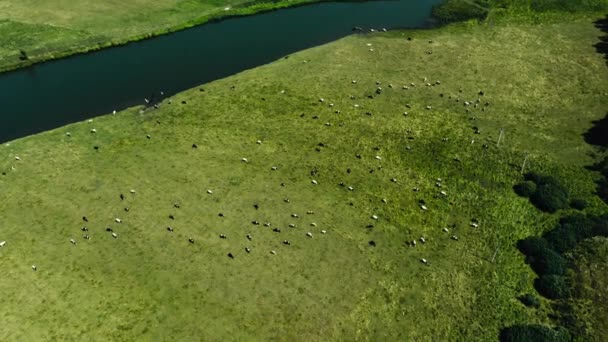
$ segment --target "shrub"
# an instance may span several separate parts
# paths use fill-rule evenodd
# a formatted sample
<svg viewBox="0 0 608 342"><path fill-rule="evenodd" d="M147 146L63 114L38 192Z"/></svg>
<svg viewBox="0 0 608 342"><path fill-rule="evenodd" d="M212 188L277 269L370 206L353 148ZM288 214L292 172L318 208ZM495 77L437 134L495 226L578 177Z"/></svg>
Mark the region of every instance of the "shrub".
<svg viewBox="0 0 608 342"><path fill-rule="evenodd" d="M566 189L555 181L553 178L547 178L545 182L537 183L537 190L530 198L533 204L539 209L546 212L553 213L560 209L566 208L568 205L568 193Z"/></svg>
<svg viewBox="0 0 608 342"><path fill-rule="evenodd" d="M547 298L552 299L556 299L567 298L569 295L569 289L567 281L564 276L554 275L544 275L536 280L536 287L537 291Z"/></svg>
<svg viewBox="0 0 608 342"><path fill-rule="evenodd" d="M508 327L501 330L499 340L502 342L529 342L533 341L536 342L566 342L571 340L571 337L568 331L562 328L555 329L542 325L515 325L517 326Z"/></svg>
<svg viewBox="0 0 608 342"><path fill-rule="evenodd" d="M519 240L517 244L518 249L524 254L528 256L540 255L544 249L549 249L549 244L545 239L541 237L533 236L534 237L529 237L523 240Z"/></svg>
<svg viewBox="0 0 608 342"><path fill-rule="evenodd" d="M538 308L540 305L540 301L538 297L532 294L527 294L523 295L518 298L522 303L523 304L528 307L533 307Z"/></svg>
<svg viewBox="0 0 608 342"><path fill-rule="evenodd" d="M475 5L470 3L470 1L458 0L448 0L438 5L432 7L432 16L442 24L446 24L454 22L463 21L474 19L483 20L487 16L487 11Z"/></svg>
<svg viewBox="0 0 608 342"><path fill-rule="evenodd" d="M552 249L544 249L540 255L536 256L536 259L532 266L536 272L540 275L565 275L568 265L566 259Z"/></svg>
<svg viewBox="0 0 608 342"><path fill-rule="evenodd" d="M577 210L584 210L588 205L588 204L585 200L581 199L573 199L570 203L570 207L571 207Z"/></svg>
<svg viewBox="0 0 608 342"><path fill-rule="evenodd" d="M525 197L529 197L533 195L536 191L537 187L535 183L532 181L527 180L521 183L517 184L513 187L514 191L520 196Z"/></svg>

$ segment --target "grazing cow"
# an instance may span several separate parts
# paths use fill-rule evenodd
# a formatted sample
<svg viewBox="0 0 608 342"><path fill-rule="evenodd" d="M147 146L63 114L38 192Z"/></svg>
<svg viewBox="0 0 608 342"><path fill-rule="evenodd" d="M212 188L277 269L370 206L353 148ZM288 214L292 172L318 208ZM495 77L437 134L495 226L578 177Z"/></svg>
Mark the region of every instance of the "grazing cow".
<svg viewBox="0 0 608 342"><path fill-rule="evenodd" d="M255 225L259 225L260 223L256 220L255 220L251 222L253 223L251 224Z"/></svg>
<svg viewBox="0 0 608 342"><path fill-rule="evenodd" d="M219 213L218 216L220 217L224 217L224 214L223 213Z"/></svg>
<svg viewBox="0 0 608 342"><path fill-rule="evenodd" d="M420 242L424 244L425 242L426 244L426 241L424 237L420 237Z"/></svg>
<svg viewBox="0 0 608 342"><path fill-rule="evenodd" d="M252 239L252 235L250 234L248 234L246 235L247 239L251 241Z"/></svg>
<svg viewBox="0 0 608 342"><path fill-rule="evenodd" d="M109 227L107 227L106 230L108 232L113 232L113 229Z"/></svg>
<svg viewBox="0 0 608 342"><path fill-rule="evenodd" d="M276 166L272 166L271 169L272 170L274 171L278 169L277 168Z"/></svg>
<svg viewBox="0 0 608 342"><path fill-rule="evenodd" d="M251 249L247 247L246 246L245 251L248 253L252 252L251 251Z"/></svg>
<svg viewBox="0 0 608 342"><path fill-rule="evenodd" d="M318 225L314 222L313 221L310 225L314 227L315 227Z"/></svg>
<svg viewBox="0 0 608 342"><path fill-rule="evenodd" d="M312 233L311 232L307 232L306 235L307 236L311 238L313 237Z"/></svg>
<svg viewBox="0 0 608 342"><path fill-rule="evenodd" d="M197 144L192 144L192 148L195 149L198 147Z"/></svg>
<svg viewBox="0 0 608 342"><path fill-rule="evenodd" d="M271 223L267 222L265 223L264 224L265 227L270 227L271 225Z"/></svg>
<svg viewBox="0 0 608 342"><path fill-rule="evenodd" d="M423 263L423 264L428 265L428 261L425 259L423 258L419 260Z"/></svg>
<svg viewBox="0 0 608 342"><path fill-rule="evenodd" d="M370 229L374 228L374 225L373 224L369 224L365 226L367 227L366 228Z"/></svg>
<svg viewBox="0 0 608 342"><path fill-rule="evenodd" d="M290 200L288 198L284 198L284 202L289 203L290 203Z"/></svg>
<svg viewBox="0 0 608 342"><path fill-rule="evenodd" d="M137 192L133 189L131 189L130 192L131 194L135 194Z"/></svg>
<svg viewBox="0 0 608 342"><path fill-rule="evenodd" d="M111 234L113 238L117 238L117 234L113 232L112 234Z"/></svg>
<svg viewBox="0 0 608 342"><path fill-rule="evenodd" d="M241 161L247 163L248 161L248 159L246 158L241 158Z"/></svg>
<svg viewBox="0 0 608 342"><path fill-rule="evenodd" d="M289 224L289 227L292 228L296 228L296 225L294 224Z"/></svg>
<svg viewBox="0 0 608 342"><path fill-rule="evenodd" d="M194 244L194 242L195 242L193 238L190 238L188 239L189 243Z"/></svg>
<svg viewBox="0 0 608 342"><path fill-rule="evenodd" d="M226 239L227 238L226 235L222 234L221 234L218 236L222 239Z"/></svg>
<svg viewBox="0 0 608 342"><path fill-rule="evenodd" d="M88 218L85 216L82 217L83 221L88 222Z"/></svg>
<svg viewBox="0 0 608 342"><path fill-rule="evenodd" d="M234 255L232 253L228 253L227 256L232 259L234 259Z"/></svg>
<svg viewBox="0 0 608 342"><path fill-rule="evenodd" d="M208 195L209 194L213 194L213 191L211 190L207 190Z"/></svg>
<svg viewBox="0 0 608 342"><path fill-rule="evenodd" d="M371 216L372 219L377 220L378 220L378 216L374 214L374 215Z"/></svg>
<svg viewBox="0 0 608 342"><path fill-rule="evenodd" d="M429 209L423 204L422 205L421 203L420 208L425 211Z"/></svg>
<svg viewBox="0 0 608 342"><path fill-rule="evenodd" d="M74 245L76 244L76 241L74 239L70 239L70 243Z"/></svg>
<svg viewBox="0 0 608 342"><path fill-rule="evenodd" d="M176 208L180 208L180 204L178 203L174 203L174 207Z"/></svg>
<svg viewBox="0 0 608 342"><path fill-rule="evenodd" d="M308 213L306 214L314 214L314 212L310 210L306 212Z"/></svg>
<svg viewBox="0 0 608 342"><path fill-rule="evenodd" d="M449 229L446 227L445 226L442 230L445 232L449 232Z"/></svg>
<svg viewBox="0 0 608 342"><path fill-rule="evenodd" d="M167 226L167 231L172 232L175 230L170 226L168 228Z"/></svg>
<svg viewBox="0 0 608 342"><path fill-rule="evenodd" d="M395 178L391 178L391 182L397 183L395 182L397 182L397 179Z"/></svg>
<svg viewBox="0 0 608 342"><path fill-rule="evenodd" d="M322 235L323 234L326 234L326 230L321 230Z"/></svg>
<svg viewBox="0 0 608 342"><path fill-rule="evenodd" d="M387 199L383 198L381 201L386 204L387 203Z"/></svg>
<svg viewBox="0 0 608 342"><path fill-rule="evenodd" d="M299 215L298 215L294 213L295 214L291 214L291 217L295 218L299 218Z"/></svg>
<svg viewBox="0 0 608 342"><path fill-rule="evenodd" d="M376 247L376 242L373 240L371 240L368 242L369 246Z"/></svg>
<svg viewBox="0 0 608 342"><path fill-rule="evenodd" d="M84 239L89 240L90 240L90 236L87 234L83 236Z"/></svg>
<svg viewBox="0 0 608 342"><path fill-rule="evenodd" d="M355 189L351 186L350 185L347 189L350 191L353 191Z"/></svg>
<svg viewBox="0 0 608 342"><path fill-rule="evenodd" d="M6 241L0 241L0 248L5 246L6 245Z"/></svg>
<svg viewBox="0 0 608 342"><path fill-rule="evenodd" d="M169 217L169 219L173 220L176 218L172 215L167 216Z"/></svg>
<svg viewBox="0 0 608 342"><path fill-rule="evenodd" d="M128 212L130 210L129 207L125 207L124 210L124 211Z"/></svg>
<svg viewBox="0 0 608 342"><path fill-rule="evenodd" d="M311 182L312 184L317 185L318 184L316 180L313 179Z"/></svg>
<svg viewBox="0 0 608 342"><path fill-rule="evenodd" d="M120 223L122 223L122 220L119 218L115 218L115 222Z"/></svg>
<svg viewBox="0 0 608 342"><path fill-rule="evenodd" d="M288 240L284 240L283 243L283 244L288 245L290 245L290 242Z"/></svg>
<svg viewBox="0 0 608 342"><path fill-rule="evenodd" d="M280 232L282 231L278 228L273 228L273 232Z"/></svg>
<svg viewBox="0 0 608 342"><path fill-rule="evenodd" d="M272 250L269 252L274 255L278 254L275 252L277 251Z"/></svg>
<svg viewBox="0 0 608 342"><path fill-rule="evenodd" d="M459 238L455 235L454 235L451 237L452 239L457 241L458 239Z"/></svg>
<svg viewBox="0 0 608 342"><path fill-rule="evenodd" d="M88 231L88 228L85 226L84 225L81 229L81 231Z"/></svg>
<svg viewBox="0 0 608 342"><path fill-rule="evenodd" d="M254 204L253 206L257 211L259 209L259 205L258 204Z"/></svg>
<svg viewBox="0 0 608 342"><path fill-rule="evenodd" d="M32 265L31 267L33 271L36 271L37 269L36 265Z"/></svg>

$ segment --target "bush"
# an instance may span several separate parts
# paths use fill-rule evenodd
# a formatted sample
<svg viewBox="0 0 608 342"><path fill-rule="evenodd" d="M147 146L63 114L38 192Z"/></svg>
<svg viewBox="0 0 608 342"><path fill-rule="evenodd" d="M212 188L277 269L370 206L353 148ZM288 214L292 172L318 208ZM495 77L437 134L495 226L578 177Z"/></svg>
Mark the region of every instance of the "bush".
<svg viewBox="0 0 608 342"><path fill-rule="evenodd" d="M588 204L585 200L581 199L573 199L570 203L570 207L571 207L574 209L582 211L583 210L586 208L587 208Z"/></svg>
<svg viewBox="0 0 608 342"><path fill-rule="evenodd" d="M547 178L545 182L537 183L537 190L530 198L532 203L539 209L546 212L553 213L560 209L568 208L568 193L566 189L555 181L553 178Z"/></svg>
<svg viewBox="0 0 608 342"><path fill-rule="evenodd" d="M562 328L555 329L542 325L515 325L517 326L508 327L501 330L499 340L502 342L566 342L571 340L571 337L568 331Z"/></svg>
<svg viewBox="0 0 608 342"><path fill-rule="evenodd" d="M538 255L542 254L543 250L550 248L548 243L545 239L541 237L533 236L534 237L529 237L523 240L519 240L517 244L518 249L525 255L530 256Z"/></svg>
<svg viewBox="0 0 608 342"><path fill-rule="evenodd" d="M537 187L535 183L532 181L527 180L521 183L517 184L513 187L514 191L520 196L525 197L529 197L533 195L536 191Z"/></svg>
<svg viewBox="0 0 608 342"><path fill-rule="evenodd" d="M547 298L552 299L558 299L567 298L569 295L569 287L566 279L564 276L554 275L542 275L536 282L536 287L537 291Z"/></svg>
<svg viewBox="0 0 608 342"><path fill-rule="evenodd" d="M448 0L438 5L432 7L432 16L442 24L445 24L473 19L483 20L487 15L487 11L469 2L471 1L455 0Z"/></svg>
<svg viewBox="0 0 608 342"><path fill-rule="evenodd" d="M540 305L540 301L538 297L532 294L526 294L518 298L522 303L523 304L528 307L533 307L538 308Z"/></svg>
<svg viewBox="0 0 608 342"><path fill-rule="evenodd" d="M544 249L540 255L536 256L536 259L532 266L536 272L540 275L565 275L568 265L566 259L552 249Z"/></svg>

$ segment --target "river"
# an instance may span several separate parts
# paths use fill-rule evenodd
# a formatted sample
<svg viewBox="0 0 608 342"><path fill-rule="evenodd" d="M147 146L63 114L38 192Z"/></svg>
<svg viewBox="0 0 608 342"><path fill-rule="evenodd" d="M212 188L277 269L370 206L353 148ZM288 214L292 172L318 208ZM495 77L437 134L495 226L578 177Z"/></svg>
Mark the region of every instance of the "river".
<svg viewBox="0 0 608 342"><path fill-rule="evenodd" d="M365 29L416 28L428 26L432 6L443 0L396 0L388 1L320 3L218 21L166 35L121 46L43 63L0 75L0 142L4 142L117 110L144 103L144 99L154 97L159 100L161 90L166 96L267 63L297 51L332 41L353 33L352 28L356 26Z"/></svg>

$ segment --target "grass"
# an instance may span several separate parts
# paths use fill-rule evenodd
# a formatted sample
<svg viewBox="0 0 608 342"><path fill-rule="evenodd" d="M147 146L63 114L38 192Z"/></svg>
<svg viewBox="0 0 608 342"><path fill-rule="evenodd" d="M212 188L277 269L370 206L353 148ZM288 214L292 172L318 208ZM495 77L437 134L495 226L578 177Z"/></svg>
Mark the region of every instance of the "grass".
<svg viewBox="0 0 608 342"><path fill-rule="evenodd" d="M589 201L589 212L604 212L607 206L593 194L596 174L582 167L591 164L593 148L584 142L582 134L605 113L608 75L603 57L592 48L600 33L592 24L600 15L545 15L542 21L498 17L490 24L465 23L427 31L401 31L351 36L203 86L166 99L158 110L130 109L11 142L0 147L0 213L1 240L8 241L0 250L0 291L6 300L0 308L0 340L371 340L495 340L501 328L518 323L546 323L554 308L544 299L539 309L526 309L516 297L533 291L534 274L515 247L516 240L551 229L559 216L543 214L511 190L521 179L520 166L527 153L530 170L558 176L575 197ZM87 215L90 241L82 239L82 215ZM251 224L253 220L270 222L282 232ZM423 236L428 242L413 248L404 243ZM504 142L495 146L501 127L505 129ZM105 229L109 225L119 236L114 240ZM462 105L480 98L479 107ZM376 96L376 81L381 81L382 93ZM421 211L419 201L423 199L430 210ZM473 217L480 222L478 229L469 225ZM442 189L434 184L442 177Z"/></svg>
<svg viewBox="0 0 608 342"><path fill-rule="evenodd" d="M131 1L115 1L111 0L93 1L87 0L69 1L65 0L33 1L2 0L0 4L0 72L23 67L39 62L118 45L176 31L214 20L232 16L246 15L313 2L309 0L282 0L260 1L238 0L182 0L160 1L145 0ZM27 52L29 60L20 60L20 50Z"/></svg>

